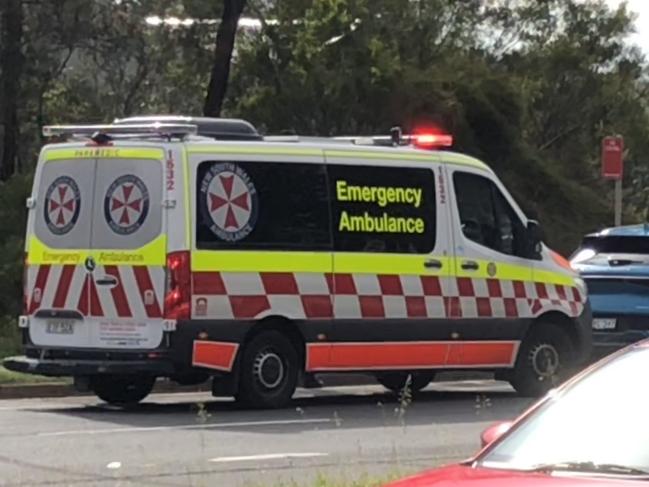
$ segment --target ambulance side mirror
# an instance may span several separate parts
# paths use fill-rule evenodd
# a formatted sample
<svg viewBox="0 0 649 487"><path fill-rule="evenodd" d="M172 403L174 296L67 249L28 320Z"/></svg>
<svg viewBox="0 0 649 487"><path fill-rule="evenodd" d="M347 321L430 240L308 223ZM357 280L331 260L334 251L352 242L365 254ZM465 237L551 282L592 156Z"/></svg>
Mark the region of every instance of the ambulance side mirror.
<svg viewBox="0 0 649 487"><path fill-rule="evenodd" d="M539 259L542 249L542 243L544 239L543 231L540 225L537 221L533 220L528 220L526 231L527 249L527 254L530 258Z"/></svg>

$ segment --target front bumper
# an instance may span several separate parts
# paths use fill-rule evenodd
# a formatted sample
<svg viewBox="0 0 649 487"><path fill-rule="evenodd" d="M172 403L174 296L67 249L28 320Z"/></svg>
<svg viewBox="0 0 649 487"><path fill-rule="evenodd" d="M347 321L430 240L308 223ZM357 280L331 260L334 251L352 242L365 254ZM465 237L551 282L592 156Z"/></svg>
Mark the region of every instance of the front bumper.
<svg viewBox="0 0 649 487"><path fill-rule="evenodd" d="M636 342L649 338L649 330L641 329L626 329L628 330L600 332L593 332L593 357L597 359L601 358L627 346Z"/></svg>
<svg viewBox="0 0 649 487"><path fill-rule="evenodd" d="M577 349L577 355L575 358L578 364L584 364L589 362L592 353L593 347L592 318L593 318L590 302L586 301L582 314L576 318L576 333L577 342L579 345Z"/></svg>
<svg viewBox="0 0 649 487"><path fill-rule="evenodd" d="M175 371L172 361L162 360L98 360L76 359L40 359L23 356L16 356L4 359L3 366L11 371L50 376L85 376L103 374L147 374L159 376L169 376Z"/></svg>

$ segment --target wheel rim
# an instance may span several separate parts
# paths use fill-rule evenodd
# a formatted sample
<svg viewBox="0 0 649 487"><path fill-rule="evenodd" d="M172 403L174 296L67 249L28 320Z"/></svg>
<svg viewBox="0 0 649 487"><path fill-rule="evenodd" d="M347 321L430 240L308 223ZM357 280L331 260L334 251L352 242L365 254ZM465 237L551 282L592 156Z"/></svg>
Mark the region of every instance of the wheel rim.
<svg viewBox="0 0 649 487"><path fill-rule="evenodd" d="M262 352L261 352L256 356L253 367L253 374L257 382L267 389L275 389L281 384L285 376L285 366L280 356L272 350L267 350Z"/></svg>
<svg viewBox="0 0 649 487"><path fill-rule="evenodd" d="M530 358L534 372L541 378L550 378L556 375L560 367L560 358L559 353L553 345L549 344L539 344L530 352Z"/></svg>

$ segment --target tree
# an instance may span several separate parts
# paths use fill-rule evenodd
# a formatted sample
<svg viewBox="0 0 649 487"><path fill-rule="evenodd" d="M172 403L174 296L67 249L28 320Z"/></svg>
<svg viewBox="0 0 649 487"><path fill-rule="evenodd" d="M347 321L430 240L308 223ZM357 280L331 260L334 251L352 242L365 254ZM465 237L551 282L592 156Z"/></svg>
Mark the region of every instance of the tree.
<svg viewBox="0 0 649 487"><path fill-rule="evenodd" d="M224 5L221 20L217 32L215 44L214 57L203 112L205 116L211 116L216 117L220 116L227 89L230 72L231 59L234 48L236 34L240 17L246 4L246 0L224 0Z"/></svg>
<svg viewBox="0 0 649 487"><path fill-rule="evenodd" d="M3 108L3 123L2 152L0 156L0 180L7 180L14 172L19 155L18 151L19 145L19 123L18 112L20 100L20 81L22 76L23 56L21 51L23 36L23 6L21 0L7 0L1 13L2 39L2 45L0 55L0 66L2 66L2 99L0 104Z"/></svg>

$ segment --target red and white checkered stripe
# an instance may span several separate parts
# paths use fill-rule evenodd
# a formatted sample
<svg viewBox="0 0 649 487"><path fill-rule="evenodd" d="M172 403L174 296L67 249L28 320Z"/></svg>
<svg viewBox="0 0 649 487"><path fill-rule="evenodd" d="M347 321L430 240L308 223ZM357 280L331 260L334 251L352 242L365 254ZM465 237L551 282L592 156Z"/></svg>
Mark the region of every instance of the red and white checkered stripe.
<svg viewBox="0 0 649 487"><path fill-rule="evenodd" d="M294 273L243 273L197 272L193 274L193 317L219 319L257 319L272 315L280 315L294 319L423 318L513 318L534 317L551 310L557 310L574 317L582 313L585 298L576 287L532 282L506 280L405 275Z"/></svg>
<svg viewBox="0 0 649 487"><path fill-rule="evenodd" d="M62 309L79 311L83 316L130 318L135 317L162 318L161 302L164 291L164 268L157 266L98 266L91 275L83 267L74 265L44 265L30 265L26 287L28 314L33 314L40 309ZM113 276L118 284L112 286L97 286L95 279Z"/></svg>

